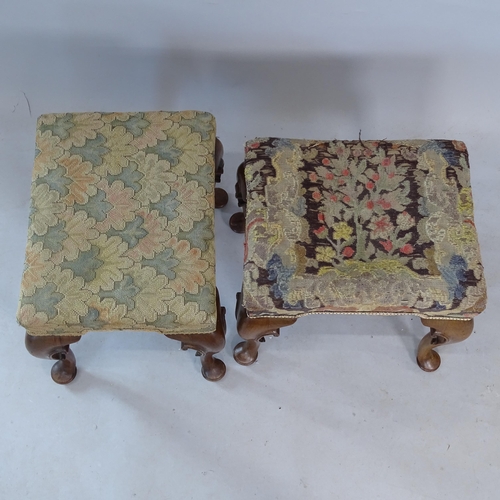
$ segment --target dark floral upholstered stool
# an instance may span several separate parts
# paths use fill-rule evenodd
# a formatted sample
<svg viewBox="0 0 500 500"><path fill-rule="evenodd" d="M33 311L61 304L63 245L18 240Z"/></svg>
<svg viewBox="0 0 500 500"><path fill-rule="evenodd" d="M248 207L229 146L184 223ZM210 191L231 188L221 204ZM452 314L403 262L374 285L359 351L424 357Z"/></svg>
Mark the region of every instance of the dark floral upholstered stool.
<svg viewBox="0 0 500 500"><path fill-rule="evenodd" d="M192 111L176 112L159 112L137 113L83 113L42 115L37 122L35 161L31 193L31 208L25 266L17 319L26 330L26 347L32 355L57 360L52 369L52 379L61 384L70 382L76 376L76 362L69 344L77 342L84 332L106 330L123 330L156 331L181 342L183 349L194 349L201 355L202 375L209 380L219 380L225 373L225 363L212 356L223 348L225 343L225 310L220 305L215 285L214 206L224 206L228 194L213 187L223 170L222 145L215 136L215 120L210 113Z"/></svg>
<svg viewBox="0 0 500 500"><path fill-rule="evenodd" d="M463 142L442 140L386 141L309 141L274 138L259 138L247 143L245 161L238 170L237 195L244 212L233 215L230 222L234 231L245 232L244 276L242 294L238 294L237 313L238 332L244 340L234 349L235 360L244 365L253 363L257 357L259 342L266 335L278 335L280 327L293 324L299 316L314 313L390 315L416 314L430 330L418 347L417 362L424 371L434 371L440 366L440 358L433 348L466 339L473 330L473 317L485 309L486 288L474 221L467 150Z"/></svg>

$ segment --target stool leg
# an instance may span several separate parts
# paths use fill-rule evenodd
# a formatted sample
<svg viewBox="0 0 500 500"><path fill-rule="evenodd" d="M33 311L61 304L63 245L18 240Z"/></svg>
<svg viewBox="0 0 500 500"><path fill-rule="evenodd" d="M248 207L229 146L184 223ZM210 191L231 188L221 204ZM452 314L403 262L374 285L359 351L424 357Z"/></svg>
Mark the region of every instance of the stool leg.
<svg viewBox="0 0 500 500"><path fill-rule="evenodd" d="M59 384L66 384L70 382L76 377L77 370L75 357L68 344L78 342L82 336L33 336L26 332L25 343L26 347L29 353L36 357L52 359L57 361L53 366L51 372L52 379Z"/></svg>
<svg viewBox="0 0 500 500"><path fill-rule="evenodd" d="M231 229L235 232L241 234L245 232L246 221L245 220L246 196L246 184L244 175L245 163L241 163L237 170L237 181L235 187L235 196L238 201L238 206L242 208L242 212L237 212L232 215L229 222Z"/></svg>
<svg viewBox="0 0 500 500"><path fill-rule="evenodd" d="M468 338L471 334L473 330L473 320L464 321L452 320L432 319L422 318L421 320L424 326L430 327L430 332L423 337L418 347L417 358L417 363L422 370L429 372L435 371L439 368L441 361L439 354L434 349L435 347L460 342Z"/></svg>
<svg viewBox="0 0 500 500"><path fill-rule="evenodd" d="M204 378L210 381L218 381L224 377L226 370L225 364L219 359L214 357L214 354L218 353L224 348L225 344L226 320L225 322L225 308L220 306L219 295L217 291L217 322L215 332L204 334L166 334L167 337L181 342L181 346L182 350L194 349L200 357L202 367L201 372Z"/></svg>
<svg viewBox="0 0 500 500"><path fill-rule="evenodd" d="M237 292L236 312L237 326L238 334L245 340L236 345L233 355L235 360L242 365L250 365L254 363L258 356L258 350L261 342L265 341L265 335L279 336L279 332L280 328L294 324L297 320L293 318L249 318L245 309L242 304L242 294Z"/></svg>
<svg viewBox="0 0 500 500"><path fill-rule="evenodd" d="M216 167L215 172L215 183L221 183L221 177L224 171L223 146L220 140L216 137L215 156L215 163ZM225 206L228 202L228 194L223 188L215 187L215 208L221 208Z"/></svg>

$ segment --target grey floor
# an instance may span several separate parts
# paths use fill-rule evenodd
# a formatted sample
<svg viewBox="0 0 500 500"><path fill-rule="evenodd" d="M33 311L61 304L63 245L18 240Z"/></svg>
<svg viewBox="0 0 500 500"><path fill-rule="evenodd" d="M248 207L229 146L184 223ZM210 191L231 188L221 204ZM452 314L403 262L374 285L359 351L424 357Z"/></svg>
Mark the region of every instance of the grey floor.
<svg viewBox="0 0 500 500"><path fill-rule="evenodd" d="M1 187L0 386L0 499L60 499L306 499L459 500L500 498L500 458L499 221L500 49L500 9L495 1L328 1L182 2L83 1L73 5L62 0L39 2L5 0L0 7L0 148ZM221 356L227 365L227 376L217 384L204 381L199 372L199 360L176 344L155 333L113 332L88 334L74 348L80 372L69 386L58 386L50 380L50 362L28 356L23 344L24 331L14 322L25 247L36 117L41 113L63 111L134 111L200 109L214 113L226 152L226 172L222 183L231 194L246 138L269 135L305 138L357 138L360 128L364 138L446 138L463 140L469 147L477 223L489 292L489 306L476 320L474 335L464 343L442 348L442 368L431 374L422 372L414 362L416 348L425 331L417 318L399 317L315 316L302 319L263 345L257 364L247 368L232 361L232 349L238 341L232 311L241 280L243 238L229 231L228 218L237 209L234 199L217 214L217 281L228 316L227 345Z"/></svg>

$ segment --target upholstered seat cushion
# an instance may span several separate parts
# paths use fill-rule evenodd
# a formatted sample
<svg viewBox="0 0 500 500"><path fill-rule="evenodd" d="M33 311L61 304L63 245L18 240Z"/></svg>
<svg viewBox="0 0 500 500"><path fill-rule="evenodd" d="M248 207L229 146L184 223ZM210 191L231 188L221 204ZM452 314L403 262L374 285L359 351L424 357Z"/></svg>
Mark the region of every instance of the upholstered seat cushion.
<svg viewBox="0 0 500 500"><path fill-rule="evenodd" d="M467 149L462 142L442 140L389 141L312 141L271 138L259 138L247 143L245 177L247 186L246 229L243 300L249 316L297 316L315 312L391 314L416 314L423 317L470 318L485 308L486 289L474 222Z"/></svg>
<svg viewBox="0 0 500 500"><path fill-rule="evenodd" d="M46 114L38 119L36 136L36 152L31 195L31 210L25 268L17 320L31 335L80 334L90 330L126 329L159 331L165 333L207 333L216 329L214 233L214 174L215 120L210 113L187 111L180 112Z"/></svg>

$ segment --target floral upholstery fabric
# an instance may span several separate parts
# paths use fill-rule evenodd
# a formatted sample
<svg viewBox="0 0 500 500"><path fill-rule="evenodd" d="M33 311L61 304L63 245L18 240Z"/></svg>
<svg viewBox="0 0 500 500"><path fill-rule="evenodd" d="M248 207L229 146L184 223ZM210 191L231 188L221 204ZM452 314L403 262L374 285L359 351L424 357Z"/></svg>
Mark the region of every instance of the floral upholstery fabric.
<svg viewBox="0 0 500 500"><path fill-rule="evenodd" d="M474 316L485 308L486 289L474 222L467 149L462 142L441 140L389 141L308 141L273 138L259 138L247 143L245 174L247 193L243 300L249 316L297 316L313 312L401 314L462 319Z"/></svg>
<svg viewBox="0 0 500 500"><path fill-rule="evenodd" d="M164 333L207 333L216 329L214 230L214 180L215 120L208 112L175 112L47 114L39 117L36 135L36 153L31 193L31 209L25 267L17 320L32 335L80 334L90 330L152 330Z"/></svg>

